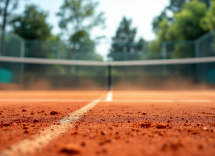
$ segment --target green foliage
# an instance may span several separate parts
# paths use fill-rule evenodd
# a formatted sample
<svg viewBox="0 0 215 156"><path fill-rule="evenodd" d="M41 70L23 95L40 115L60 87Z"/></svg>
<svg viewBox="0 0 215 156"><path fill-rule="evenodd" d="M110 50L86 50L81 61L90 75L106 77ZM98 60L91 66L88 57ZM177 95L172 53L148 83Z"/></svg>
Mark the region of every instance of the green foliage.
<svg viewBox="0 0 215 156"><path fill-rule="evenodd" d="M176 42L173 46L173 48L168 57L173 58L190 58L195 56L195 46L194 42L192 43L185 42L185 43Z"/></svg>
<svg viewBox="0 0 215 156"><path fill-rule="evenodd" d="M170 35L172 34L169 33L171 25L170 24L168 21L169 20L164 19L166 20L161 21L159 24L159 31L157 33L158 39L162 41L165 40L172 40L170 38L172 37Z"/></svg>
<svg viewBox="0 0 215 156"><path fill-rule="evenodd" d="M34 5L27 5L22 15L15 16L11 22L12 26L13 32L17 34L23 38L27 40L48 40L53 37L51 34L52 25L51 27L47 22L48 13L41 10L36 6Z"/></svg>
<svg viewBox="0 0 215 156"><path fill-rule="evenodd" d="M213 2L210 9L207 13L206 16L201 19L201 23L200 23L202 28L207 31L210 30L208 31L213 31L215 28L215 1L213 0Z"/></svg>
<svg viewBox="0 0 215 156"><path fill-rule="evenodd" d="M95 52L95 44L90 38L90 37L89 33L84 30L79 30L81 31L78 31L71 36L69 40L70 41L70 45L74 48L72 48L74 54L75 52L76 56L75 58L78 59L76 58L82 59L80 58L85 59L87 59L82 57L87 55L86 53L91 53ZM80 53L82 54L77 54ZM85 55L84 54L85 52Z"/></svg>
<svg viewBox="0 0 215 156"><path fill-rule="evenodd" d="M215 0L212 0L212 4L210 9L207 13L205 17L201 19L201 23L200 23L202 28L206 31L214 31L215 27ZM215 52L215 35L213 41L210 46L212 47L214 52Z"/></svg>
<svg viewBox="0 0 215 156"><path fill-rule="evenodd" d="M137 31L137 29L135 28L131 28L132 22L133 21L125 18L127 17L123 17L122 21L121 21L119 26L116 32L115 37L112 38L113 41L120 42L134 42ZM130 48L129 48L124 51L129 51L132 49ZM122 51L124 50L119 50Z"/></svg>
<svg viewBox="0 0 215 156"><path fill-rule="evenodd" d="M194 40L205 34L206 32L201 28L200 23L201 19L206 15L207 9L205 4L203 3L198 2L197 0L194 0L188 3L185 3L184 9L183 9L179 12L174 14L174 22L170 23L167 21L162 21L159 23L160 29L160 31L158 35L160 40L164 40L162 41L169 40Z"/></svg>
<svg viewBox="0 0 215 156"><path fill-rule="evenodd" d="M169 17L167 15L166 10L165 10L161 12L161 14L153 19L152 28L153 26L153 30L156 34L159 30L159 24L161 21L169 19Z"/></svg>
<svg viewBox="0 0 215 156"><path fill-rule="evenodd" d="M69 42L70 42L70 49L68 54L68 58L70 59L83 60L102 60L101 56L95 53L95 44L90 37L90 32L93 28L101 26L104 27L105 17L104 19L104 14L103 12L99 13L96 12L96 8L97 8L99 3L98 2L94 2L91 0L64 0L64 2L59 11L56 15L60 18L59 27L61 28L63 37L67 37Z"/></svg>
<svg viewBox="0 0 215 156"><path fill-rule="evenodd" d="M170 4L167 8L173 12L180 12L184 7L184 3L187 2L187 3L193 1L191 0L170 0ZM206 4L208 8L210 5L210 1L212 0L199 0L199 2L202 2Z"/></svg>
<svg viewBox="0 0 215 156"><path fill-rule="evenodd" d="M185 4L187 3L191 3L192 1L196 1L194 0L170 0L170 5L165 8L164 9L161 13L161 14L154 18L153 22L152 23L153 29L155 33L158 33L159 29L159 23L164 20L166 20L170 23L174 22L175 17L171 16L171 14L174 15L174 13L178 13L182 11L181 10L185 8ZM209 9L211 5L211 1L214 1L212 0L198 0L199 2L204 3L207 7L207 9ZM168 15L167 16L167 12L172 13Z"/></svg>
<svg viewBox="0 0 215 156"><path fill-rule="evenodd" d="M104 27L105 18L104 17L104 13L102 12L97 14L96 11L97 5L98 7L98 2L94 2L90 0L64 0L64 4L60 7L60 11L56 14L58 15L60 19L59 26L64 34L65 32L68 36L70 40L71 41L81 41L83 37L86 38L89 36L89 32L94 28L98 26L102 26ZM79 38L78 34L79 35L81 36ZM75 39L73 40L70 39Z"/></svg>
<svg viewBox="0 0 215 156"><path fill-rule="evenodd" d="M84 30L79 30L81 31L78 31L70 37L69 42L70 40L70 45L71 49L70 51L69 58L72 58L78 60L97 60L98 58L96 53L95 52L95 44L90 38L90 37L89 33Z"/></svg>
<svg viewBox="0 0 215 156"><path fill-rule="evenodd" d="M25 57L46 58L54 58L53 54L53 48L55 48L55 44L52 43L54 42L46 42L49 41L55 41L59 40L59 37L57 36L52 35L51 32L52 26L50 26L47 22L48 13L41 10L36 6L34 5L27 5L23 13L14 17L13 18L10 23L12 26L12 31L26 40L44 40L42 41L26 41L25 44L25 49L26 49L25 53ZM36 71L40 71L47 72L53 69L49 66L42 65L40 66L36 66L31 64L25 67L26 72Z"/></svg>
<svg viewBox="0 0 215 156"><path fill-rule="evenodd" d="M206 5L203 3L196 1L198 0L194 0L192 1L184 4L184 8L179 12L174 14L174 20L176 21L171 24L173 25L169 25L169 28L164 39L161 35L161 40L170 40L181 41L196 40L207 32L203 30L200 24L201 19L206 15L207 9ZM194 57L195 53L194 44L190 45L186 44L175 44L173 52L172 50L172 54L170 54L172 58L183 58Z"/></svg>
<svg viewBox="0 0 215 156"><path fill-rule="evenodd" d="M69 40L72 42L87 42L91 41L90 38L90 37L89 33L84 30L79 30L81 31L78 31L72 35L71 35Z"/></svg>
<svg viewBox="0 0 215 156"><path fill-rule="evenodd" d="M112 39L112 43L110 52L109 56L114 60L120 60L124 59L122 55L124 54L129 56L129 59L135 59L139 58L139 55L143 48L144 41L141 37L138 42L139 43L135 43L135 39L137 31L137 29L131 27L132 23L132 20L127 19L124 16L117 30L115 35ZM132 54L133 55L128 55L130 54ZM134 58L131 58L132 57Z"/></svg>
<svg viewBox="0 0 215 156"><path fill-rule="evenodd" d="M162 50L162 43L158 40L154 40L150 42L149 43L149 51L152 53L160 53Z"/></svg>
<svg viewBox="0 0 215 156"><path fill-rule="evenodd" d="M60 36L58 35L54 35L50 34L52 35L50 36L45 40L48 41L60 41Z"/></svg>
<svg viewBox="0 0 215 156"><path fill-rule="evenodd" d="M149 48L151 52L155 52L159 50L162 51L162 42L166 42L170 49L167 48L167 52L171 52L171 54L168 54L170 58L180 58L195 57L195 46L194 42L187 42L182 44L180 41L193 41L197 39L205 34L209 31L215 28L214 18L215 20L215 11L214 13L215 8L214 1L208 11L209 1L201 2L197 0L192 0L186 3L182 2L183 6L179 7L179 11L173 10L175 12L171 19L167 17L165 13L162 12L161 16L155 20L155 27L158 22L158 27L156 27L155 31L158 38L155 41L151 42ZM173 44L169 44L168 41L178 41ZM173 3L179 5L179 0L177 3L176 1Z"/></svg>

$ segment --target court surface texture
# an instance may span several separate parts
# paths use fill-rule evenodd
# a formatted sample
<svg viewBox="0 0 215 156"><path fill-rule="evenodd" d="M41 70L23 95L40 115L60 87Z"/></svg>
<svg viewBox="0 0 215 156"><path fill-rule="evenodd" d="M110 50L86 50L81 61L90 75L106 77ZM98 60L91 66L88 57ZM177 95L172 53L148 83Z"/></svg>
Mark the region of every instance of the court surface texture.
<svg viewBox="0 0 215 156"><path fill-rule="evenodd" d="M125 91L117 90L111 91L75 90L73 91L0 91L0 156L10 156L37 155L44 156L49 155L54 156L60 155L64 156L69 155L85 155L92 156L96 155L119 156L126 156L130 155L137 156L184 155L207 156L211 156L215 155L215 91L211 90L190 90L176 91L172 90L166 91Z"/></svg>

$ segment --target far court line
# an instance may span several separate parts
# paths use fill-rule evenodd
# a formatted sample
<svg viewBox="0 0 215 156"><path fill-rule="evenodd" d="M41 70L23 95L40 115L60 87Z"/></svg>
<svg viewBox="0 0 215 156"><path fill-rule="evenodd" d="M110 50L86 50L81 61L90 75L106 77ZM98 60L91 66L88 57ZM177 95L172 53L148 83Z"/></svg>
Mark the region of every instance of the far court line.
<svg viewBox="0 0 215 156"><path fill-rule="evenodd" d="M180 100L180 102L188 102L192 103L193 101L193 103L198 102L214 102L211 100Z"/></svg>
<svg viewBox="0 0 215 156"><path fill-rule="evenodd" d="M125 103L132 102L136 103L135 102L139 103L144 102L155 102L159 103L164 102L170 103L177 102L182 102L195 103L195 102L199 103L206 102L206 103L215 102L215 100L208 100L204 99L194 100L180 100L162 99L147 99L141 100L129 99L113 100L112 98L112 94L113 93L109 92L105 100L100 100L100 102L123 102ZM0 99L0 102L63 102L90 102L94 100L92 99Z"/></svg>
<svg viewBox="0 0 215 156"><path fill-rule="evenodd" d="M92 101L95 99L0 99L0 102L87 102Z"/></svg>

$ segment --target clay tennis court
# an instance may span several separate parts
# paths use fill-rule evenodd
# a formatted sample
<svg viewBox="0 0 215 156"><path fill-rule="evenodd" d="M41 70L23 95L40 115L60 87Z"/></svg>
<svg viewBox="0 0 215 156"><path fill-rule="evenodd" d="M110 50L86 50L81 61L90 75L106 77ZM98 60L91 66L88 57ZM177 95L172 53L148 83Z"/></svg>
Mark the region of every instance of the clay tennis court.
<svg viewBox="0 0 215 156"><path fill-rule="evenodd" d="M215 155L215 91L211 90L185 91L114 91L110 92L102 90L94 91L81 90L77 91L0 91L0 156L19 155L115 155L119 156L136 155Z"/></svg>

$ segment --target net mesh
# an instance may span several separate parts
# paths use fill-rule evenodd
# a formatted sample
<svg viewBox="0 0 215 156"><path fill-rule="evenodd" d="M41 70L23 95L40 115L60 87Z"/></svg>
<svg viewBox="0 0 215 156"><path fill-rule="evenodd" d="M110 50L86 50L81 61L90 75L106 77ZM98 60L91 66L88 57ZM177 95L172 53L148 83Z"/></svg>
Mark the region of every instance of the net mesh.
<svg viewBox="0 0 215 156"><path fill-rule="evenodd" d="M153 65L145 66L141 65L131 66L117 66L113 67L113 83L114 89L193 89L208 88L213 87L213 84L215 84L215 63L208 63L203 63L185 64Z"/></svg>
<svg viewBox="0 0 215 156"><path fill-rule="evenodd" d="M209 88L213 88L215 84L215 57L200 58L182 59L160 60L134 61L117 61L113 62L91 61L75 61L47 59L16 58L6 57L0 57L0 61L4 63L4 69L11 73L11 76L9 84L16 84L21 89L108 89L110 85L112 86L112 89L188 89ZM111 70L110 75L108 66L112 66ZM109 77L111 77L111 84L109 82Z"/></svg>
<svg viewBox="0 0 215 156"><path fill-rule="evenodd" d="M4 62L4 69L11 73L10 81L8 81L8 84L17 84L20 89L106 89L107 85L107 68L103 66L91 66L93 65L88 66L72 65L49 64L26 63ZM17 68L21 66L24 68L21 71L19 68Z"/></svg>

